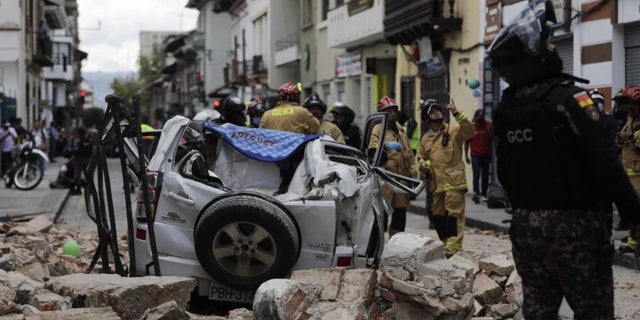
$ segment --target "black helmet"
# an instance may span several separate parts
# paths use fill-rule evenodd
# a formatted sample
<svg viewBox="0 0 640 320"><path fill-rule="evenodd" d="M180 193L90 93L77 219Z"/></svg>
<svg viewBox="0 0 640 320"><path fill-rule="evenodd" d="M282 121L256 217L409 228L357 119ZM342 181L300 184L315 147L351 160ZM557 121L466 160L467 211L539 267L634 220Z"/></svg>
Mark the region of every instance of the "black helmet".
<svg viewBox="0 0 640 320"><path fill-rule="evenodd" d="M316 92L312 92L310 96L306 98L304 102L303 107L308 109L311 107L315 106L319 106L320 107L322 111L322 115L323 115L327 112L327 107L325 103L321 100L319 96Z"/></svg>
<svg viewBox="0 0 640 320"><path fill-rule="evenodd" d="M355 118L355 114L353 110L343 103L341 102L336 102L335 104L334 102L334 107L332 108L331 113L335 115L340 115L344 117L345 118L345 122L347 125L352 123L353 122Z"/></svg>
<svg viewBox="0 0 640 320"><path fill-rule="evenodd" d="M429 120L429 114L435 109L439 109L442 113L443 109L443 108L440 104L439 105L435 99L427 99L423 101L421 109L421 118L424 120Z"/></svg>
<svg viewBox="0 0 640 320"><path fill-rule="evenodd" d="M239 97L231 95L229 95L225 100L222 106L222 114L224 121L240 126L244 126L246 121L245 114L245 105Z"/></svg>
<svg viewBox="0 0 640 320"><path fill-rule="evenodd" d="M515 19L498 34L489 49L489 58L493 69L503 80L513 86L536 82L561 73L562 69L562 61L555 49L549 49L547 41L552 32L548 22L557 22L552 0L532 0Z"/></svg>

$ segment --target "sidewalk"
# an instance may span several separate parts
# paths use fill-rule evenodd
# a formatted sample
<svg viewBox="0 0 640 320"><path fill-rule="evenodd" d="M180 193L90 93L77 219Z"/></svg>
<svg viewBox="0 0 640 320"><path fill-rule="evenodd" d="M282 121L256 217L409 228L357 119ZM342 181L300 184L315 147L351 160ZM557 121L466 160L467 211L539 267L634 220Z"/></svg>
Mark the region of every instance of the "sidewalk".
<svg viewBox="0 0 640 320"><path fill-rule="evenodd" d="M472 196L469 192L466 196L465 208L466 224L467 227L485 230L493 230L499 232L508 233L510 224L511 216L505 212L503 208L495 209L491 209L487 208L486 203L475 204L472 200ZM635 259L632 254L621 254L616 251L613 257L613 264L628 268L635 269L640 262ZM411 201L409 212L421 215L426 215L426 193L424 190L416 199ZM614 245L616 249L623 243L620 240L628 236L628 231L613 231ZM614 226L619 219L617 213L614 213Z"/></svg>
<svg viewBox="0 0 640 320"><path fill-rule="evenodd" d="M38 215L47 214L51 220L55 222L59 213L63 207L69 193L69 189L51 189L48 184L57 177L59 166L63 164L66 159L62 157L56 157L56 163L49 163L45 175L39 185L34 190L23 191L18 189L13 186L9 189L4 186L4 181L0 187L0 221L7 220L18 220L22 219L27 220Z"/></svg>

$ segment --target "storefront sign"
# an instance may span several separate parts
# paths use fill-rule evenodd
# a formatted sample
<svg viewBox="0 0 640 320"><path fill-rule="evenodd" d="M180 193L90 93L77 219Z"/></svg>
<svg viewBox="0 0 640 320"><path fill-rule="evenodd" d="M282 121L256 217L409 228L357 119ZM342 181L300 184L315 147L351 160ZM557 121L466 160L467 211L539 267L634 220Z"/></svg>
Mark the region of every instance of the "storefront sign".
<svg viewBox="0 0 640 320"><path fill-rule="evenodd" d="M377 106L377 102L385 96L387 95L388 90L388 86L387 75L383 74L379 75L373 75L373 100Z"/></svg>
<svg viewBox="0 0 640 320"><path fill-rule="evenodd" d="M335 77L339 78L343 77L360 75L362 72L362 56L361 52L354 52L352 53L344 53L340 55L335 57Z"/></svg>

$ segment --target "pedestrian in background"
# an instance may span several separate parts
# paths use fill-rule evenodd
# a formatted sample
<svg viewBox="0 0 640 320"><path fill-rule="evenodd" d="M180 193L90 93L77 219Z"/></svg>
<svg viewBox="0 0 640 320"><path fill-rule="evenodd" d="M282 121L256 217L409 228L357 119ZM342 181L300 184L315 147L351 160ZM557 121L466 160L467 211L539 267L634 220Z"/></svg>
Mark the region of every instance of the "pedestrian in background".
<svg viewBox="0 0 640 320"><path fill-rule="evenodd" d="M523 11L497 35L491 46L488 54L492 68L509 86L504 92L492 118L496 139L497 173L514 209L510 229L513 256L518 273L522 279L524 297L523 312L524 319L557 319L560 306L564 297L573 311L575 319L614 319L612 257L613 247L599 207L600 203L613 200L622 215L628 215L636 223L640 223L640 202L615 155L611 153L597 108L585 90L574 85L572 80L577 78L562 73L562 61L555 47L547 41L551 33L551 23L557 23L552 0L534 0L524 6Z"/></svg>
<svg viewBox="0 0 640 320"><path fill-rule="evenodd" d="M621 149L621 157L622 165L626 170L632 185L638 195L640 196L640 153L637 148L640 148L640 89L634 85L629 85L624 90L621 97L618 102L621 109L628 115L627 121L619 133L617 134L615 142ZM629 233L627 245L620 246L619 250L624 253L633 252L638 249L638 245L640 237L640 231L638 226L627 216L621 213L621 223L620 228L616 227L617 231L629 227Z"/></svg>
<svg viewBox="0 0 640 320"><path fill-rule="evenodd" d="M474 194L472 198L475 204L479 204L481 200L486 201L488 187L489 173L492 157L493 129L491 123L485 120L485 115L484 110L478 109L474 114L472 122L473 122L475 130L473 137L465 142L464 149L466 163L472 165L473 181L473 190ZM471 157L469 159L469 150Z"/></svg>
<svg viewBox="0 0 640 320"><path fill-rule="evenodd" d="M316 92L312 92L310 96L306 98L303 107L305 108L318 120L319 124L319 132L323 134L331 137L337 142L345 144L345 140L342 131L333 123L328 121L324 121L323 118L327 110L326 104L321 100L319 96Z"/></svg>
<svg viewBox="0 0 640 320"><path fill-rule="evenodd" d="M55 163L56 162L54 158L56 157L57 153L57 147L59 138L59 134L57 130L54 125L54 124L53 120L46 129L45 129L49 135L50 139L49 153L48 154L51 163Z"/></svg>
<svg viewBox="0 0 640 320"><path fill-rule="evenodd" d="M353 122L355 118L355 114L353 110L343 103L341 102L335 102L332 106L330 113L333 115L333 121L338 127L342 131L344 139L346 144L355 148L360 149L361 147L362 141L360 128L355 124Z"/></svg>
<svg viewBox="0 0 640 320"><path fill-rule="evenodd" d="M421 116L427 125L427 132L422 136L417 156L419 170L429 177L428 192L433 192L432 214L431 218L439 237L445 245L446 255L451 256L461 250L464 236L465 218L465 195L467 191L465 168L462 158L464 141L472 137L474 133L474 127L465 114L457 110L456 105L450 102L445 109L434 100L428 99L422 107ZM450 125L444 122L444 112L451 112L459 125Z"/></svg>
<svg viewBox="0 0 640 320"><path fill-rule="evenodd" d="M50 145L50 139L48 134L46 130L43 125L43 120L34 120L33 124L33 128L31 132L32 137L35 143L35 147L41 150L47 155ZM46 162L43 157L38 157L38 165L45 176L47 167Z"/></svg>
<svg viewBox="0 0 640 320"><path fill-rule="evenodd" d="M18 137L18 134L8 121L6 121L0 131L0 141L2 144L2 149L1 170L3 176L9 170L12 164L13 160L12 154L13 150L16 145L16 141Z"/></svg>
<svg viewBox="0 0 640 320"><path fill-rule="evenodd" d="M391 172L408 177L412 177L416 176L415 160L409 145L409 140L406 134L397 122L398 117L399 107L395 100L385 95L380 101L377 107L377 112L385 112L388 114L387 123L387 128L385 136L381 137L381 124L376 124L372 129L368 148L377 148L380 140L383 139L383 144L388 160L385 165L385 169ZM390 237L399 232L404 232L406 224L406 212L410 204L410 199L409 195L395 192L385 184L383 187L383 193L388 203L393 209L391 221L388 230ZM387 231L388 219L385 215L384 227Z"/></svg>

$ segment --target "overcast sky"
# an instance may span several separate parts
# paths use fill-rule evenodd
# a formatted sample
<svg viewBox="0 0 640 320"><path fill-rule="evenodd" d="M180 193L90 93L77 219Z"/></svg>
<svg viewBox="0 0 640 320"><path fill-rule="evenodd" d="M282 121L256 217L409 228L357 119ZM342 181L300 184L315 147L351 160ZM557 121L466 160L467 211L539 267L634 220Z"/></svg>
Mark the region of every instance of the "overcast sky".
<svg viewBox="0 0 640 320"><path fill-rule="evenodd" d="M139 31L187 31L195 29L198 14L197 10L185 8L187 0L78 0L80 44L80 49L88 53L88 58L83 63L83 71L132 71L137 70L137 61L139 50Z"/></svg>

